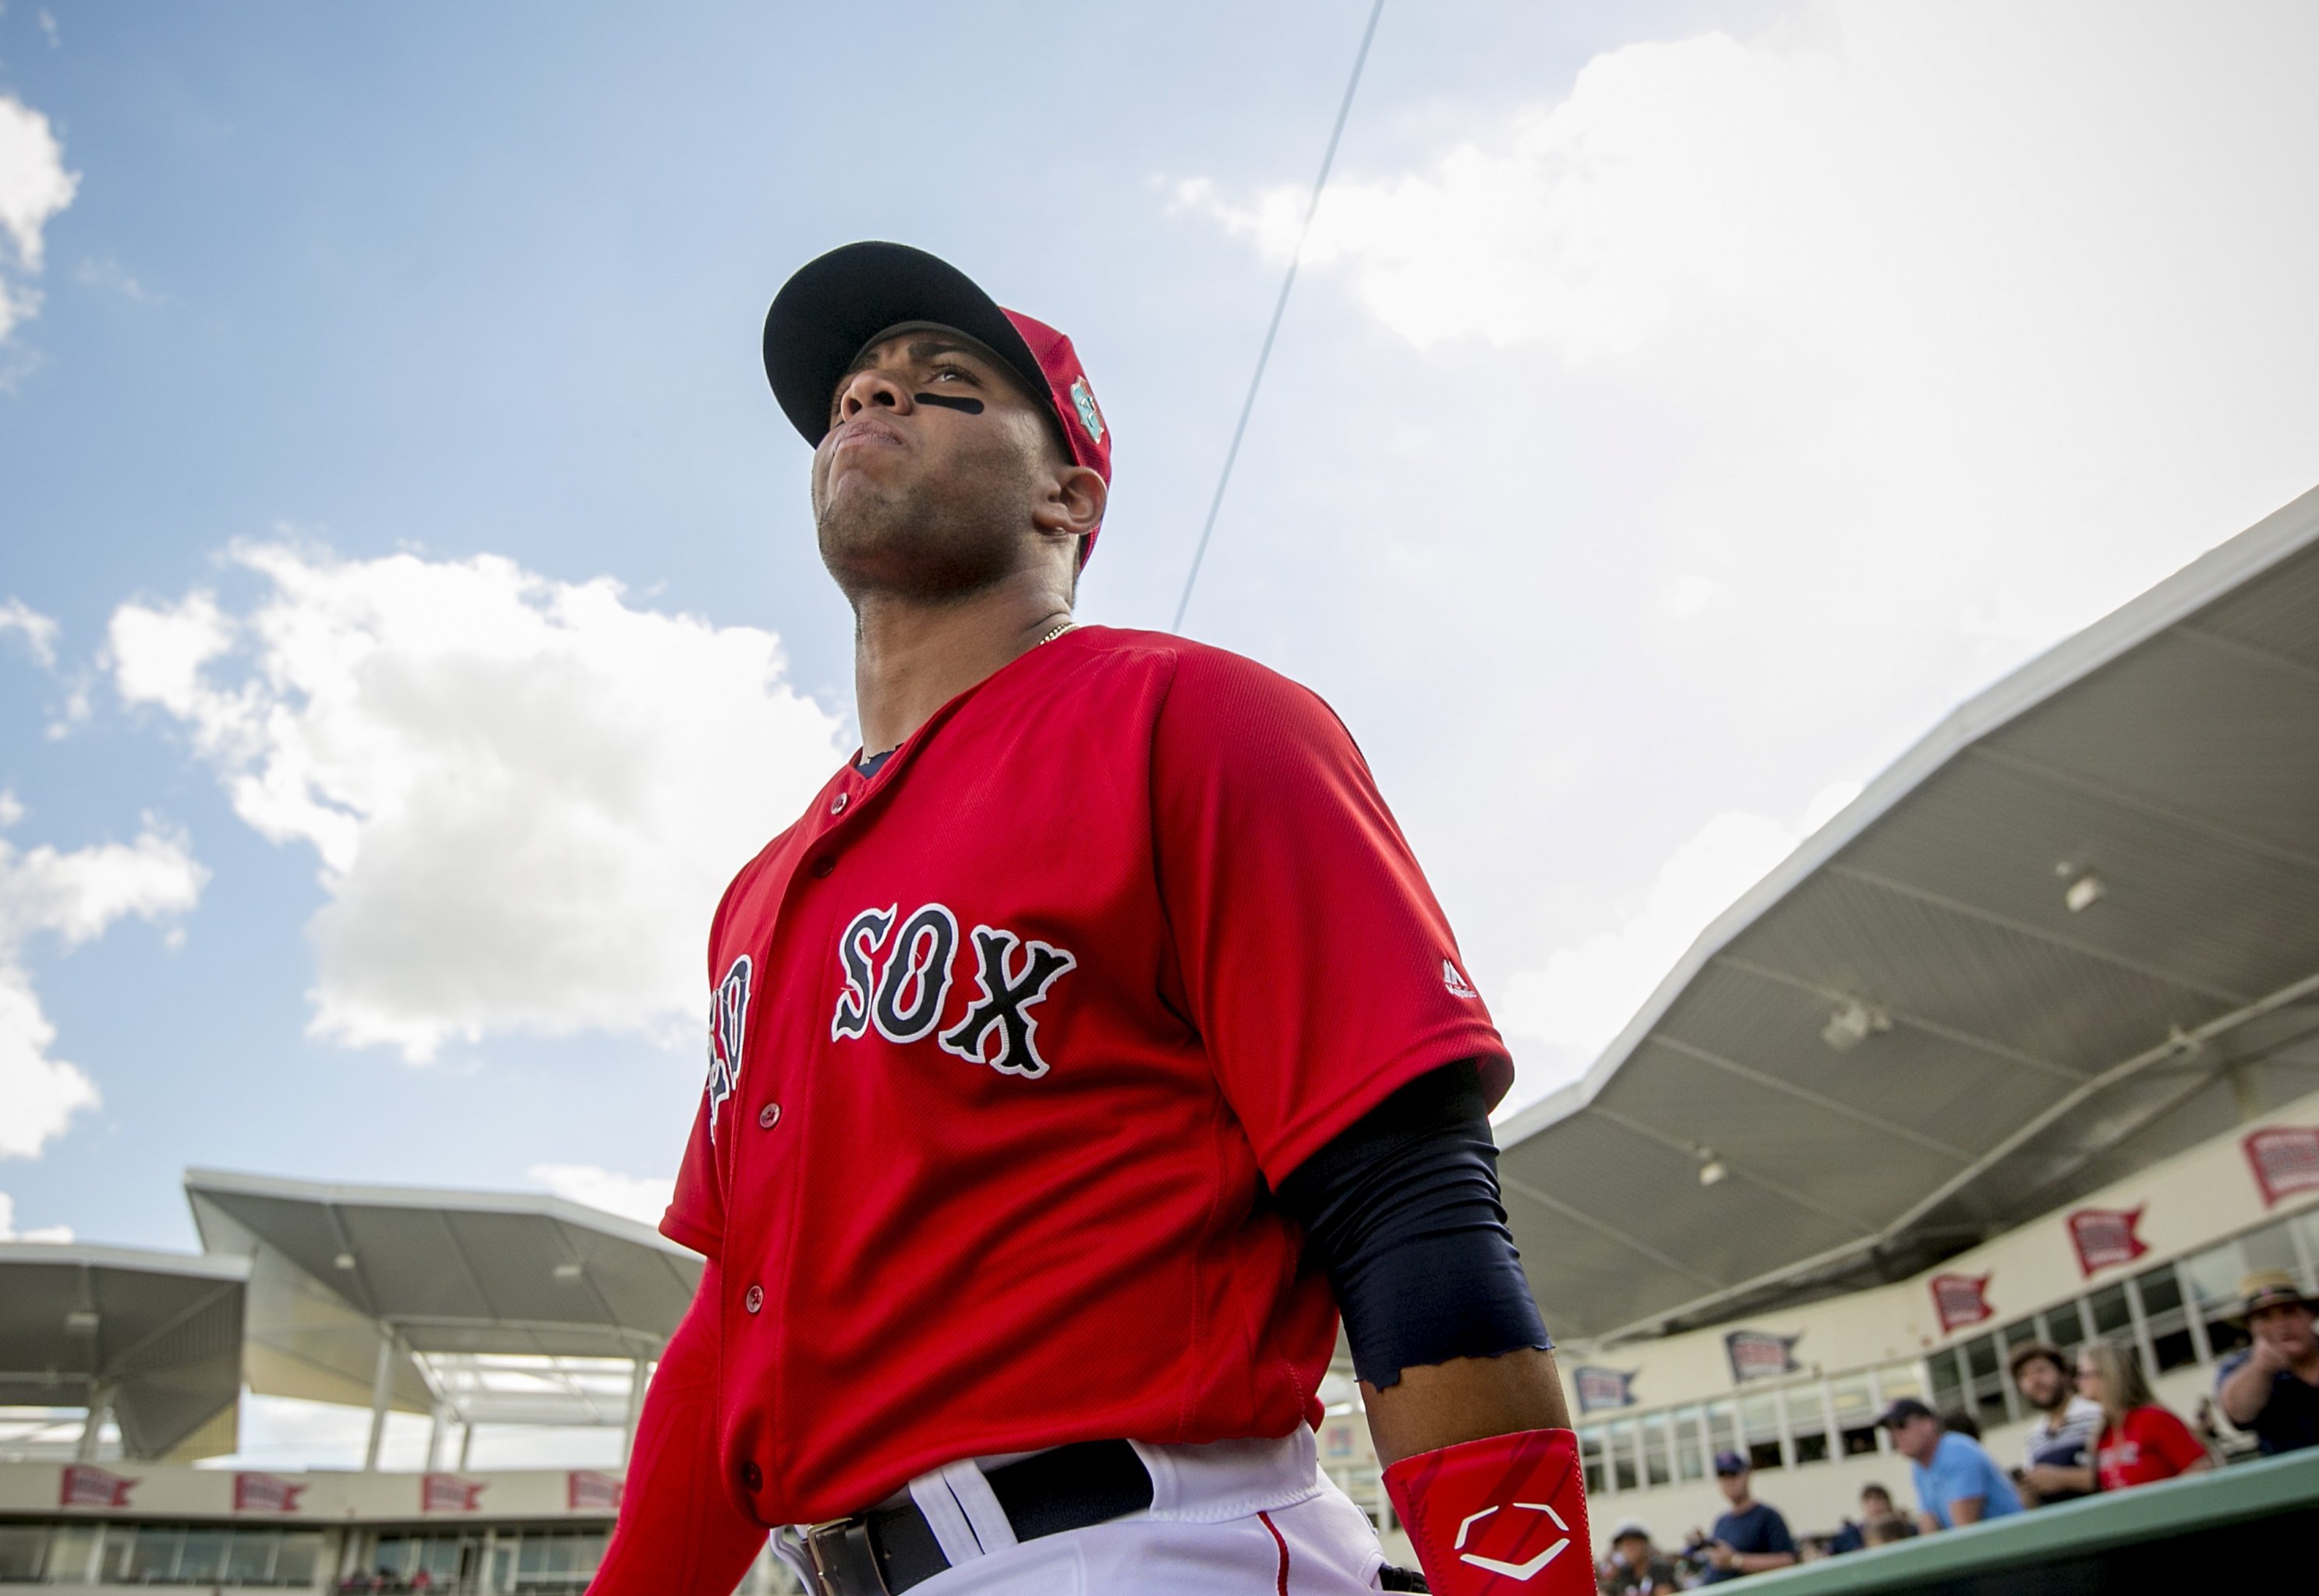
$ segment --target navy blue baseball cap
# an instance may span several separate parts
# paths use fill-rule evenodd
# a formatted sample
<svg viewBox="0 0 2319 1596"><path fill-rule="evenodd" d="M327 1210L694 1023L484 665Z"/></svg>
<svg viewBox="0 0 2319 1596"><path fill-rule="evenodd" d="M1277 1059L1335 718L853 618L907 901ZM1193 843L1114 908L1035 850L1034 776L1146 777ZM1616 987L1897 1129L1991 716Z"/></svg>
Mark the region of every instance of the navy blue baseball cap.
<svg viewBox="0 0 2319 1596"><path fill-rule="evenodd" d="M1897 1429L1900 1425L1917 1418L1936 1418L1934 1411L1922 1402L1910 1397L1901 1397L1894 1401L1880 1417L1877 1422L1880 1426Z"/></svg>
<svg viewBox="0 0 2319 1596"><path fill-rule="evenodd" d="M1714 1462L1714 1470L1719 1478L1750 1473L1750 1465L1746 1459L1736 1451L1726 1449L1716 1452Z"/></svg>
<svg viewBox="0 0 2319 1596"><path fill-rule="evenodd" d="M783 412L808 444L817 446L829 430L831 397L865 347L899 328L928 323L961 332L992 351L1032 397L1047 404L1071 459L1111 482L1112 442L1109 428L1071 339L1060 331L1024 313L1002 307L961 271L927 252L896 243L872 240L843 246L799 267L778 293L768 311L761 344L767 379ZM1083 564L1098 538L1100 528L1087 537L1079 553Z"/></svg>

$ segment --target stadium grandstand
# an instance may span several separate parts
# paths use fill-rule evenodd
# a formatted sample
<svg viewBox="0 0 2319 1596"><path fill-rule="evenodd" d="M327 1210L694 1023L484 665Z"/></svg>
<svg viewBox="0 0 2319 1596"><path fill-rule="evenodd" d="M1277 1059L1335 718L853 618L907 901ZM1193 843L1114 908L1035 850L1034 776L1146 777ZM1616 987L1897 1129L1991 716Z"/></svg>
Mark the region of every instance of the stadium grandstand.
<svg viewBox="0 0 2319 1596"><path fill-rule="evenodd" d="M1710 927L1587 1075L1500 1126L1507 1209L1574 1393L1598 1535L1632 1519L1673 1547L1720 1511L1714 1460L1734 1453L1807 1540L1837 1531L1864 1483L1908 1493L1908 1468L1876 1417L1908 1396L1977 1429L2000 1463L2018 1457L2030 1415L2006 1372L2016 1346L2118 1343L2185 1418L2201 1412L2222 1358L2242 1341L2240 1277L2268 1267L2319 1289L2319 491L2234 538L1961 708ZM642 1225L547 1196L342 1186L197 1169L185 1176L201 1256L30 1243L0 1244L0 1400L17 1420L0 1444L0 1582L77 1586L580 1591L600 1557L650 1367L690 1299L699 1261ZM2096 1498L1755 1579L1768 1590L2017 1590L2039 1567L2095 1588L2128 1562L2147 1573L2234 1535L2243 1548L2319 1512L2319 1452L2243 1463L2250 1438L2208 1416L2224 1468L2120 1499ZM360 1468L265 1470L235 1452L243 1393L338 1405L369 1416ZM1324 1386L1323 1465L1385 1524L1356 1388L1341 1370ZM588 1430L611 1442L596 1468L490 1467L476 1438L497 1427ZM386 1467L395 1416L424 1422L418 1466ZM743 1589L794 1588L768 1557Z"/></svg>

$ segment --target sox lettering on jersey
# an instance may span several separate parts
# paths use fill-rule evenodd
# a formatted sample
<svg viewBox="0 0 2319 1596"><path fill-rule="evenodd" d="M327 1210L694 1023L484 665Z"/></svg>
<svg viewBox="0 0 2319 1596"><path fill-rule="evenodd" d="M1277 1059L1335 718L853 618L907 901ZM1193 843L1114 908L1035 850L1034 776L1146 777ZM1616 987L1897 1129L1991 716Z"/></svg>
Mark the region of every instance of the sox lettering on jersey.
<svg viewBox="0 0 2319 1596"><path fill-rule="evenodd" d="M889 1041L907 1044L933 1033L948 1002L960 942L957 917L948 906L935 902L916 909L897 928L898 904L857 913L840 935L838 951L842 985L831 1021L832 1041L862 1038L873 1027ZM969 938L977 960L978 994L959 1023L938 1038L942 1049L1003 1073L1038 1079L1050 1069L1036 1046L1037 1018L1028 1012L1077 961L1074 954L1037 939L1025 940L1008 929L978 924Z"/></svg>
<svg viewBox="0 0 2319 1596"><path fill-rule="evenodd" d="M878 984L871 1009L878 1032L890 1041L906 1044L923 1039L937 1025L952 983L951 964L958 939L955 916L942 904L930 904L916 910L900 929Z"/></svg>
<svg viewBox="0 0 2319 1596"><path fill-rule="evenodd" d="M710 1020L710 1067L707 1088L708 1130L713 1141L718 1111L737 1088L742 1065L753 963L746 954L736 959L713 995Z"/></svg>
<svg viewBox="0 0 2319 1596"><path fill-rule="evenodd" d="M1024 1011L1043 998L1051 984L1077 965L1074 955L1038 940L1023 942L1013 932L979 924L972 933L979 960L977 978L980 994L959 1025L942 1035L941 1045L947 1050L1004 1072L1034 1079L1046 1075L1049 1066L1037 1051L1034 1038L1038 1021ZM1009 971L1018 950L1023 953L1018 974Z"/></svg>
<svg viewBox="0 0 2319 1596"><path fill-rule="evenodd" d="M863 1035L868 1028L870 1005L878 982L874 969L874 957L896 922L898 905L882 909L866 909L856 915L841 935L839 953L844 984L832 1022L832 1041Z"/></svg>

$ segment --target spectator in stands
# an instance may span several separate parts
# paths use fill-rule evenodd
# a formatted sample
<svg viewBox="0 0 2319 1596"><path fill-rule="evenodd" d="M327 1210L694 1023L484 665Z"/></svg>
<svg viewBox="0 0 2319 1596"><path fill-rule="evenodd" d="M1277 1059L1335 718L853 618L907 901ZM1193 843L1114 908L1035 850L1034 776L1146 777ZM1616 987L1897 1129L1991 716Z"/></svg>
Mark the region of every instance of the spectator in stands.
<svg viewBox="0 0 2319 1596"><path fill-rule="evenodd" d="M1861 1516L1858 1520L1846 1519L1828 1542L1829 1555L1840 1555L1862 1549L1866 1544L1865 1525L1877 1518L1892 1516L1894 1510L1889 1492L1880 1484L1871 1483L1863 1488L1860 1498Z"/></svg>
<svg viewBox="0 0 2319 1596"><path fill-rule="evenodd" d="M2265 1456L2319 1446L2319 1331L2314 1331L2314 1302L2301 1291L2287 1270L2267 1270L2250 1275L2242 1282L2242 1321L2252 1338L2251 1345L2224 1359L2218 1371L2216 1393L2223 1412L2237 1428L2253 1434Z"/></svg>
<svg viewBox="0 0 2319 1596"><path fill-rule="evenodd" d="M1704 1582L1713 1583L1795 1564L1799 1559L1798 1547L1784 1519L1775 1509L1752 1499L1751 1471L1746 1459L1735 1451L1718 1451L1714 1461L1718 1483L1729 1508L1713 1522L1705 1555L1709 1567Z"/></svg>
<svg viewBox="0 0 2319 1596"><path fill-rule="evenodd" d="M1919 1506L1919 1527L1929 1532L2008 1516L2021 1510L2020 1501L2010 1482L1976 1439L1947 1429L1925 1403L1908 1397L1895 1401L1879 1420L1890 1432L1895 1448L1910 1459Z"/></svg>
<svg viewBox="0 0 2319 1596"><path fill-rule="evenodd" d="M2105 1425L2098 1442L2098 1478L2101 1491L2116 1491L2212 1468L2212 1456L2179 1418L2156 1402L2135 1355L2110 1342L2096 1341L2080 1348L2076 1375L2080 1388L2104 1410Z"/></svg>
<svg viewBox="0 0 2319 1596"><path fill-rule="evenodd" d="M1673 1562L1654 1549L1647 1527L1633 1518L1621 1521L1611 1533L1610 1552L1597 1568L1597 1587L1601 1596L1658 1596L1682 1588Z"/></svg>
<svg viewBox="0 0 2319 1596"><path fill-rule="evenodd" d="M1895 1511L1866 1520L1863 1527L1864 1545L1871 1547L1892 1544L1914 1537L1917 1532L1916 1526L1908 1519Z"/></svg>
<svg viewBox="0 0 2319 1596"><path fill-rule="evenodd" d="M2093 1446L2105 1421L2100 1406L2075 1392L2071 1363L2058 1347L2033 1340L2015 1348L2009 1360L2009 1371L2025 1405L2041 1415L2026 1438L2020 1494L2026 1506L2050 1504L2089 1494L2096 1489Z"/></svg>

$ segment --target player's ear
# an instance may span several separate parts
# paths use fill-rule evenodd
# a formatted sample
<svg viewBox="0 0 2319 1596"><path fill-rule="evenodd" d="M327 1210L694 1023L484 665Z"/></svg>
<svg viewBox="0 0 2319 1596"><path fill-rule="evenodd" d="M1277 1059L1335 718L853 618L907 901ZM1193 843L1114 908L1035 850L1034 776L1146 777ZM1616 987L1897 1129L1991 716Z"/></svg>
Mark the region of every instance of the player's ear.
<svg viewBox="0 0 2319 1596"><path fill-rule="evenodd" d="M1082 537L1096 531L1103 520L1107 497L1107 486L1096 470L1073 464L1059 465L1047 482L1045 493L1033 510L1033 525L1042 532L1059 537Z"/></svg>

